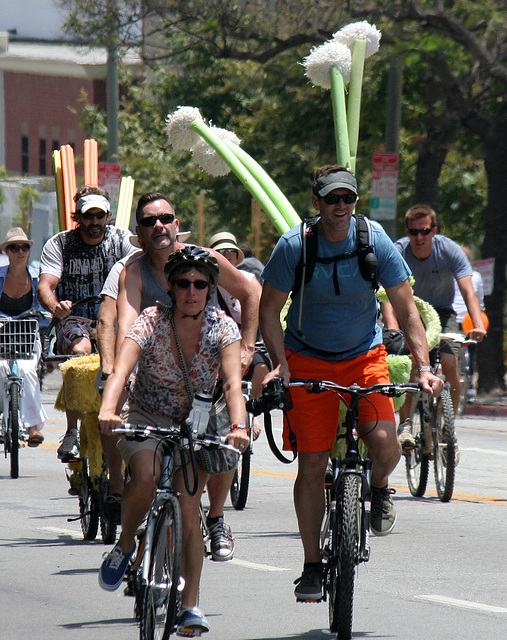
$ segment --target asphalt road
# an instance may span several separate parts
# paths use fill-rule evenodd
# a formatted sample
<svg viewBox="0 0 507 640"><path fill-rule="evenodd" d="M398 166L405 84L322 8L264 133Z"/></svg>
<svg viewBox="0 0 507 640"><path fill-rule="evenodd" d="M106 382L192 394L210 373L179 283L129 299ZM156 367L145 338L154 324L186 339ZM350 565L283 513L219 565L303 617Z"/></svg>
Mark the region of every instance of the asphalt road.
<svg viewBox="0 0 507 640"><path fill-rule="evenodd" d="M353 638L412 640L505 640L507 636L507 464L507 418L464 418L456 422L461 454L453 500L447 504L439 503L431 476L427 496L416 500L408 493L402 461L392 477L398 520L394 533L384 538L372 538L371 561L357 570ZM47 381L44 399L50 418L45 429L46 441L39 449L22 449L20 456L21 478L10 480L8 461L0 458L0 638L7 640L117 639L132 640L138 637L138 629L132 617L133 602L119 591L111 594L100 590L96 578L102 554L109 549L100 540L84 542L78 521L67 521L78 514L77 499L68 496L64 465L56 460L56 448L65 426L64 416L52 408L60 380L55 372ZM300 575L302 558L292 503L292 487L297 467L282 465L272 456L262 434L252 458L251 490L245 511L236 513L228 504L226 516L236 536L236 559L227 563L204 562L200 604L211 624L208 640L320 640L334 638L327 629L327 604L295 604L292 581Z"/></svg>

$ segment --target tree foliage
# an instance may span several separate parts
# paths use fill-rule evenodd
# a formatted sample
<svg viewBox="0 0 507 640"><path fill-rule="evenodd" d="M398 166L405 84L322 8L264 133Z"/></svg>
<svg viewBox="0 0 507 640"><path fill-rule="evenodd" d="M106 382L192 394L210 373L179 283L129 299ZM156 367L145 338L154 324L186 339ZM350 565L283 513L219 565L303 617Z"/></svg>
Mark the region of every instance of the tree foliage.
<svg viewBox="0 0 507 640"><path fill-rule="evenodd" d="M180 105L196 106L212 124L233 130L241 139L243 148L259 161L284 191L302 216L310 209L309 185L313 168L335 160L330 93L310 86L299 63L313 45L319 44L344 25L360 18L376 24L382 33L380 53L366 61L357 176L362 186L359 209L368 214L371 152L383 150L387 68L394 59L402 62L404 70L398 209L400 216L415 201L430 203L440 212L441 229L459 242L476 245L483 239L482 254L496 259L495 290L487 302L490 315L490 355L496 361L488 387L503 383L501 348L505 278L505 244L507 229L503 207L507 198L506 151L507 142L506 72L507 30L503 0L476 3L469 0L397 0L342 3L320 0L208 0L168 1L98 0L91 4L82 0L63 0L70 11L69 28L85 42L109 43L112 33L120 45L140 41L147 69L145 77L127 83L120 121L120 159L126 171L136 178L138 193L157 187L172 196L185 229L195 225L198 195L204 194L207 234L228 227L242 240L249 236L250 196L235 177L212 178L198 169L187 152L173 152L164 136L164 117ZM90 132L105 143L105 116L89 106L85 111ZM277 236L268 223L264 228L268 252Z"/></svg>

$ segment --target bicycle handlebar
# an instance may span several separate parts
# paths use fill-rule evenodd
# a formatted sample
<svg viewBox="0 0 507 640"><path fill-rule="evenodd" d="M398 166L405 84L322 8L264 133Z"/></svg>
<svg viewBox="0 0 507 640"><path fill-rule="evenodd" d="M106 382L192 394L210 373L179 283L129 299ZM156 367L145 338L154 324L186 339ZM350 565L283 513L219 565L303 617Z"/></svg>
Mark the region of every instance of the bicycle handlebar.
<svg viewBox="0 0 507 640"><path fill-rule="evenodd" d="M355 384L348 386L342 386L330 381L292 378L288 387L303 387L309 393L320 393L329 390L339 393L344 393L364 397L373 393L378 393L391 397L397 397L408 391L418 392L421 388L418 383L379 383L365 388ZM246 404L247 410L255 416L277 409L288 410L292 408L292 403L288 397L281 378L274 378L263 391L263 395L259 398L252 398Z"/></svg>
<svg viewBox="0 0 507 640"><path fill-rule="evenodd" d="M473 344L477 344L477 340L469 338L467 335L459 333L441 333L439 337L442 340L452 340L461 344L466 345Z"/></svg>
<svg viewBox="0 0 507 640"><path fill-rule="evenodd" d="M186 439L186 435L182 431L180 427L164 427L160 425L144 425L129 423L125 423L120 427L114 428L112 433L119 433L141 439L150 438L156 438L169 440L175 443L180 443L182 438ZM241 454L239 450L227 443L225 437L221 436L215 436L208 434L205 434L196 436L192 435L192 442L202 447L226 449Z"/></svg>
<svg viewBox="0 0 507 640"><path fill-rule="evenodd" d="M304 379L292 378L288 387L303 387L310 393L320 393L330 389L342 393L347 393L364 397L374 393L378 393L390 397L396 397L401 395L406 392L411 391L417 392L421 389L420 385L416 383L379 383L366 387L361 387L355 383L349 386L343 386L331 381L323 381L311 379Z"/></svg>

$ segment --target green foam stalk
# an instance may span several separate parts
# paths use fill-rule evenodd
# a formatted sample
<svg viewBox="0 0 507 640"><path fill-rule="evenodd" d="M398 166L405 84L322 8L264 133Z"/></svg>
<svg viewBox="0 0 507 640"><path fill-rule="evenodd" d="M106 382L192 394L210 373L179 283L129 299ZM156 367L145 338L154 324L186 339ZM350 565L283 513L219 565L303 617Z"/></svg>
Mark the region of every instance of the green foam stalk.
<svg viewBox="0 0 507 640"><path fill-rule="evenodd" d="M331 89L333 112L337 156L339 164L350 168L350 152L348 132L345 96L345 88L342 73L338 67L334 66L330 68Z"/></svg>
<svg viewBox="0 0 507 640"><path fill-rule="evenodd" d="M287 198L283 193L278 186L259 163L240 147L229 140L224 140L224 142L256 179L275 205L291 228L301 223L301 219Z"/></svg>
<svg viewBox="0 0 507 640"><path fill-rule="evenodd" d="M362 86L363 75L366 50L366 39L359 39L354 41L352 52L351 77L349 85L349 91L347 105L347 113L348 133L350 152L350 170L355 174L358 144L361 102Z"/></svg>
<svg viewBox="0 0 507 640"><path fill-rule="evenodd" d="M191 124L192 128L199 133L204 140L215 150L231 169L258 202L271 220L280 234L287 232L290 227L278 209L256 179L251 173L228 147L224 142L216 137L205 123L196 119Z"/></svg>

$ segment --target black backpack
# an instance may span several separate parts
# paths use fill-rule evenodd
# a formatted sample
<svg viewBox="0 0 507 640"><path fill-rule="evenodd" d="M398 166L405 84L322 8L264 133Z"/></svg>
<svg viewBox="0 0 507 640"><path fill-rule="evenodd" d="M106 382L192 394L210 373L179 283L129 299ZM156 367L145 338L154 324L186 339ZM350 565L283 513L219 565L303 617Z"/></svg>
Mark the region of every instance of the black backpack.
<svg viewBox="0 0 507 640"><path fill-rule="evenodd" d="M363 279L372 283L373 289L378 290L377 273L378 261L373 249L371 226L370 221L361 214L354 214L356 221L356 249L337 256L326 258L317 257L318 249L318 236L316 226L320 216L311 217L304 219L300 226L302 245L301 255L295 271L295 279L292 291L292 299L297 294L303 283L308 284L312 278L316 262L327 264L334 263L333 280L336 295L340 294L336 262L358 256L359 268Z"/></svg>

